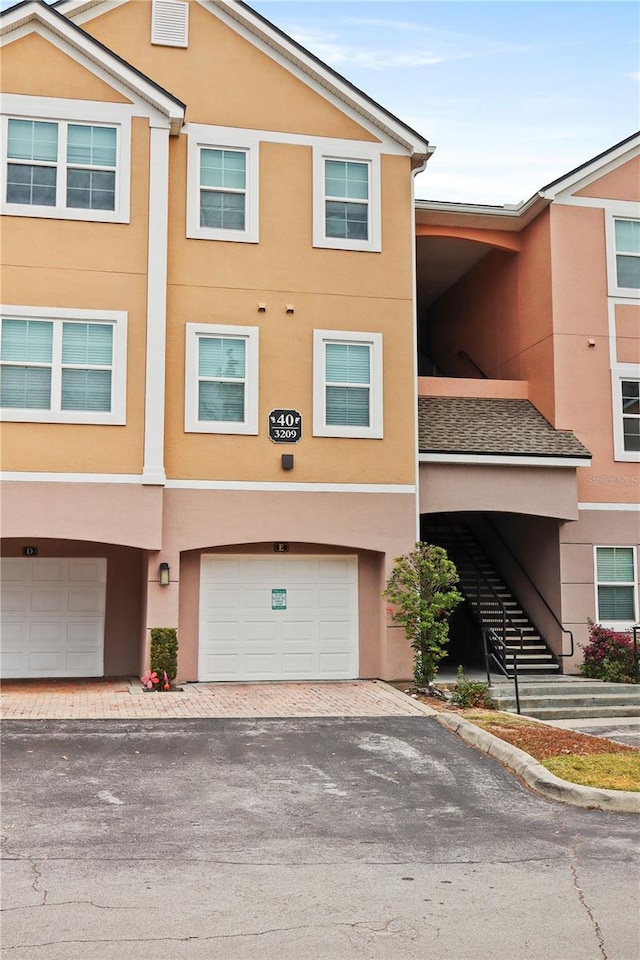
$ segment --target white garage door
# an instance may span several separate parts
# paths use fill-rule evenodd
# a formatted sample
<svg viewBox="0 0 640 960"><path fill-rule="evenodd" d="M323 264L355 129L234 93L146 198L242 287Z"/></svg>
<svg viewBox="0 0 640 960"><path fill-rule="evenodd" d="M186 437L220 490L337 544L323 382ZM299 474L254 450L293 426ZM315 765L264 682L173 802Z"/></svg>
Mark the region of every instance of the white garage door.
<svg viewBox="0 0 640 960"><path fill-rule="evenodd" d="M358 677L358 611L357 561L355 557L339 556L306 557L224 556L202 556L201 566L199 680L254 680L348 679Z"/></svg>
<svg viewBox="0 0 640 960"><path fill-rule="evenodd" d="M103 675L104 620L106 587L106 559L63 558L37 558L3 558L1 562L2 591L1 640L1 669L3 678L56 677L90 677Z"/></svg>

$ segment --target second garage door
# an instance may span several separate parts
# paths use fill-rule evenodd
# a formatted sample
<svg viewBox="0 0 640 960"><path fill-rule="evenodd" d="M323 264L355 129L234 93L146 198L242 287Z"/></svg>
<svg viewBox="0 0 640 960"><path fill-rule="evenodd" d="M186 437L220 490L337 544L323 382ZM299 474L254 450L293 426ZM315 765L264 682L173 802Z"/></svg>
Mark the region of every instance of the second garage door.
<svg viewBox="0 0 640 960"><path fill-rule="evenodd" d="M199 680L225 680L351 679L358 676L358 605L357 558L345 556L281 557L204 555L201 561L199 666Z"/></svg>

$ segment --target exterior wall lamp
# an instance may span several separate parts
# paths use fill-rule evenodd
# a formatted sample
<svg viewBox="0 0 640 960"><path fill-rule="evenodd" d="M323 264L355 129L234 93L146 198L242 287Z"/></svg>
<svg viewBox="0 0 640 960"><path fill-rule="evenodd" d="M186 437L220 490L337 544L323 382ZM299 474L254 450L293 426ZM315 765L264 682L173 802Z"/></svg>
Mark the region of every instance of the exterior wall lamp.
<svg viewBox="0 0 640 960"><path fill-rule="evenodd" d="M165 562L161 562L159 565L159 586L168 586L170 583L170 567L169 563Z"/></svg>

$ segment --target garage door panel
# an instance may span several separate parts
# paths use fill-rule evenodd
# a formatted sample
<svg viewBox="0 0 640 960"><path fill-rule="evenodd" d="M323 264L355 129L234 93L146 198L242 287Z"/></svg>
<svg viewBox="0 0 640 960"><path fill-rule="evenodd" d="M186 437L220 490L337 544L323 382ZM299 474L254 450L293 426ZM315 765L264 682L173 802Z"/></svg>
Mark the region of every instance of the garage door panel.
<svg viewBox="0 0 640 960"><path fill-rule="evenodd" d="M299 556L202 557L201 571L199 679L207 680L346 679L358 676L358 638L357 561L355 557ZM279 591L277 598L285 606L273 608L273 591Z"/></svg>
<svg viewBox="0 0 640 960"><path fill-rule="evenodd" d="M2 675L7 678L93 676L103 676L104 618L106 587L106 560L102 558L6 558L2 559L3 597L1 635Z"/></svg>

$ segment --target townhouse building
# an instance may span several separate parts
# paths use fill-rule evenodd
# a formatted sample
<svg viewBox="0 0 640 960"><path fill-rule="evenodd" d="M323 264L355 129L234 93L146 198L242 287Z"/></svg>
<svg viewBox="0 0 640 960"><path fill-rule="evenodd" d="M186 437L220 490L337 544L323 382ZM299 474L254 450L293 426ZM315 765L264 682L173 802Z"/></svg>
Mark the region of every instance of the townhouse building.
<svg viewBox="0 0 640 960"><path fill-rule="evenodd" d="M399 629L388 628L381 593L393 558L416 540L415 365L413 178L431 153L426 141L243 4L218 0L64 0L54 6L28 0L2 15L4 145L2 176L3 249L2 316L4 676L131 676L147 666L149 627L179 627L179 678L237 680L408 676L411 653Z"/></svg>

